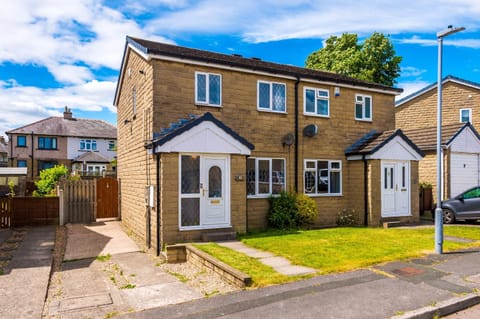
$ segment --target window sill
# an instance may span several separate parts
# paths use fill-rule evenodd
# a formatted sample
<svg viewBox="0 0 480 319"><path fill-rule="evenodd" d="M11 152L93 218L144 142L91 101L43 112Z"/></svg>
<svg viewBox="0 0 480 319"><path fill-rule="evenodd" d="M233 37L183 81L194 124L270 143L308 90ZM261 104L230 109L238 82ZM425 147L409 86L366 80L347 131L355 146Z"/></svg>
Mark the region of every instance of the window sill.
<svg viewBox="0 0 480 319"><path fill-rule="evenodd" d="M215 229L230 228L232 227L230 223L226 224L210 225L207 226L205 225L195 226L179 226L179 231L189 231L200 230Z"/></svg>
<svg viewBox="0 0 480 319"><path fill-rule="evenodd" d="M281 195L279 194L263 194L259 195L247 195L247 199L267 199L271 197L278 197Z"/></svg>
<svg viewBox="0 0 480 319"><path fill-rule="evenodd" d="M319 194L303 193L306 195L310 197L343 197L343 194L342 193L338 194Z"/></svg>
<svg viewBox="0 0 480 319"><path fill-rule="evenodd" d="M304 112L303 115L306 116L315 117L326 118L330 118L330 116L328 115L323 115L312 113L308 113Z"/></svg>
<svg viewBox="0 0 480 319"><path fill-rule="evenodd" d="M372 119L363 119L355 118L356 121L363 122L372 122Z"/></svg>
<svg viewBox="0 0 480 319"><path fill-rule="evenodd" d="M222 108L222 105L210 104L206 103L196 102L195 104L196 106L207 107Z"/></svg>
<svg viewBox="0 0 480 319"><path fill-rule="evenodd" d="M257 111L262 112L269 113L284 114L288 114L287 111L278 111L266 109L262 109L257 107Z"/></svg>

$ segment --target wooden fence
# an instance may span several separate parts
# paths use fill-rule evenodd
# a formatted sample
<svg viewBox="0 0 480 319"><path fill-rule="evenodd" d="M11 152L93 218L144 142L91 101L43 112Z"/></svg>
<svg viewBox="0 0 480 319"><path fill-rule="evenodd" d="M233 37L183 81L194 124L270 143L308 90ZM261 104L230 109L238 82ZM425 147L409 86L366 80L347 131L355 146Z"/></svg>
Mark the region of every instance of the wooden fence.
<svg viewBox="0 0 480 319"><path fill-rule="evenodd" d="M4 197L0 198L0 228L9 228L11 225L11 211L10 209L11 205L10 198L8 197Z"/></svg>
<svg viewBox="0 0 480 319"><path fill-rule="evenodd" d="M90 223L95 221L96 217L96 180L86 180L72 181L64 180L59 184L58 193L60 200L60 224L73 223Z"/></svg>
<svg viewBox="0 0 480 319"><path fill-rule="evenodd" d="M7 227L15 227L27 225L56 225L59 221L59 197L29 197L17 196L15 197L8 197L0 198L0 226L4 228Z"/></svg>

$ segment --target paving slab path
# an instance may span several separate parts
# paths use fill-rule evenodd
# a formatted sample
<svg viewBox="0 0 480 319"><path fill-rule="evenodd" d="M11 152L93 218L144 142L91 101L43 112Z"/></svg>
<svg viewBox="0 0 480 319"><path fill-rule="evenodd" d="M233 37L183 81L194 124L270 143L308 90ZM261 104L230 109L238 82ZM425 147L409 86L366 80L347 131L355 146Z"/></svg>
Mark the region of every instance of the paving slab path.
<svg viewBox="0 0 480 319"><path fill-rule="evenodd" d="M218 242L218 244L224 247L229 248L236 251L244 254L258 260L264 264L270 266L276 271L282 274L289 276L302 275L313 274L317 272L315 269L303 266L292 265L290 261L284 257L276 256L274 254L249 247L239 241L227 241L225 242Z"/></svg>

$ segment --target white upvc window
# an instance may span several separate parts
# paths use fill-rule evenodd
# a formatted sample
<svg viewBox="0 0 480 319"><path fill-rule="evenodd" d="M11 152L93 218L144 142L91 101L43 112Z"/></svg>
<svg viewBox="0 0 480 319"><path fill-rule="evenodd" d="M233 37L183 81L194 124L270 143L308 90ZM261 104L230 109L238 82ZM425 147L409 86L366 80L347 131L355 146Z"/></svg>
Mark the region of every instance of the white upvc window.
<svg viewBox="0 0 480 319"><path fill-rule="evenodd" d="M247 159L247 197L267 197L273 194L278 194L286 189L285 178L285 159L281 158L253 158L251 157Z"/></svg>
<svg viewBox="0 0 480 319"><path fill-rule="evenodd" d="M195 72L195 103L204 105L220 107L222 103L222 80L220 74L207 73L201 72Z"/></svg>
<svg viewBox="0 0 480 319"><path fill-rule="evenodd" d="M80 150L95 151L97 148L97 144L96 140L88 139L84 139L80 140Z"/></svg>
<svg viewBox="0 0 480 319"><path fill-rule="evenodd" d="M371 121L372 119L373 108L372 103L372 97L368 95L356 94L355 97L355 120Z"/></svg>
<svg viewBox="0 0 480 319"><path fill-rule="evenodd" d="M460 109L459 117L461 123L472 122L472 109L468 108L463 108L465 109Z"/></svg>
<svg viewBox="0 0 480 319"><path fill-rule="evenodd" d="M324 89L308 88L304 88L304 114L307 115L329 117L329 90Z"/></svg>
<svg viewBox="0 0 480 319"><path fill-rule="evenodd" d="M304 193L308 195L342 195L342 165L340 160L311 160L309 159L304 161Z"/></svg>
<svg viewBox="0 0 480 319"><path fill-rule="evenodd" d="M257 96L257 110L286 113L286 84L282 83L263 81L258 81Z"/></svg>

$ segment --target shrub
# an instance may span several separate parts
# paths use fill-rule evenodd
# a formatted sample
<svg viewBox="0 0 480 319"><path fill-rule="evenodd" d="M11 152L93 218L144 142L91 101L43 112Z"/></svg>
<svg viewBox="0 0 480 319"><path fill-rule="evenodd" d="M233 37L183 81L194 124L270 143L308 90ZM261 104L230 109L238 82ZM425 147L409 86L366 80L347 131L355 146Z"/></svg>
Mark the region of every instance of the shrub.
<svg viewBox="0 0 480 319"><path fill-rule="evenodd" d="M297 194L295 202L298 210L298 225L302 226L306 225L313 224L318 213L318 210L314 199L304 194Z"/></svg>
<svg viewBox="0 0 480 319"><path fill-rule="evenodd" d="M42 170L40 173L40 179L34 183L36 184L37 190L33 192L33 196L41 197L46 196L50 196L55 195L55 188L57 184L61 177L66 176L69 170L63 165L57 165L51 168Z"/></svg>
<svg viewBox="0 0 480 319"><path fill-rule="evenodd" d="M355 211L353 210L352 209L350 213L346 210L348 209L344 209L337 215L336 224L339 226L352 226L356 225L355 216L354 217Z"/></svg>
<svg viewBox="0 0 480 319"><path fill-rule="evenodd" d="M279 196L271 197L270 200L271 205L267 216L268 220L269 226L281 229L290 229L314 223L316 217L318 212L315 200L304 194L298 194L291 192L282 192Z"/></svg>
<svg viewBox="0 0 480 319"><path fill-rule="evenodd" d="M270 208L268 212L267 217L269 225L275 228L284 229L288 229L297 227L298 223L298 210L296 204L296 197L294 193L281 192L279 196L274 197L270 197Z"/></svg>

